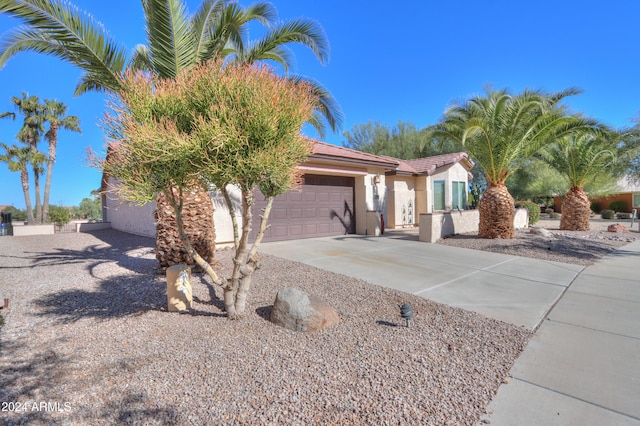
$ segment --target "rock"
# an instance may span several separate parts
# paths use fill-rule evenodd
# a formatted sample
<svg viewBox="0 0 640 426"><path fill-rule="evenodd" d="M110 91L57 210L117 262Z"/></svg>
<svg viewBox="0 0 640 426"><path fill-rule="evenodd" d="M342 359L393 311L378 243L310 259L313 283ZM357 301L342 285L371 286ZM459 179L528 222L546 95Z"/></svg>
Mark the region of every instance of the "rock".
<svg viewBox="0 0 640 426"><path fill-rule="evenodd" d="M314 332L335 325L339 323L339 315L335 310L320 299L295 288L283 288L278 291L270 317L270 322L295 331Z"/></svg>
<svg viewBox="0 0 640 426"><path fill-rule="evenodd" d="M629 232L627 228L622 224L618 223L607 226L607 230L608 232L619 233L625 233Z"/></svg>
<svg viewBox="0 0 640 426"><path fill-rule="evenodd" d="M532 234L540 235L546 238L549 238L553 236L551 232L544 228L538 227L531 227L529 233Z"/></svg>

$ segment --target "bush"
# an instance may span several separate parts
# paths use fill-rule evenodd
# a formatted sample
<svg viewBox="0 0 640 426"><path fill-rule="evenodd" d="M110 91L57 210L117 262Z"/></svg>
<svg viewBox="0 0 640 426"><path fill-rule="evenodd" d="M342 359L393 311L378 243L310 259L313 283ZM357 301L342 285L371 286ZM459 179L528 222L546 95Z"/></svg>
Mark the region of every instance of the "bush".
<svg viewBox="0 0 640 426"><path fill-rule="evenodd" d="M626 210L626 203L623 201L615 201L610 203L609 209L614 211L617 212L625 212Z"/></svg>
<svg viewBox="0 0 640 426"><path fill-rule="evenodd" d="M603 219L613 219L615 215L615 211L614 210L606 209L604 210L602 210L600 214Z"/></svg>
<svg viewBox="0 0 640 426"><path fill-rule="evenodd" d="M546 208L545 211L546 214L550 214L554 213L554 209L552 208Z"/></svg>
<svg viewBox="0 0 640 426"><path fill-rule="evenodd" d="M600 212L600 208L599 203L597 203L593 202L592 204L591 202L590 208L592 212L596 213Z"/></svg>
<svg viewBox="0 0 640 426"><path fill-rule="evenodd" d="M528 221L530 226L535 224L539 221L541 212L540 207L536 203L528 201L519 201L515 204L517 208L526 208L529 212L529 217Z"/></svg>

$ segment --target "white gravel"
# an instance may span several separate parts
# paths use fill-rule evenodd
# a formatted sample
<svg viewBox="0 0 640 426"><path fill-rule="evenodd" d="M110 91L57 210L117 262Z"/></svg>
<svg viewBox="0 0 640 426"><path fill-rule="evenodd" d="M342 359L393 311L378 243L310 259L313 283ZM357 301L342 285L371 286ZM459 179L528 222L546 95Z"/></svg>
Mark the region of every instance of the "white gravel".
<svg viewBox="0 0 640 426"><path fill-rule="evenodd" d="M263 268L255 274L248 315L240 321L229 321L222 315L219 289L213 289L199 276L194 276L195 313L189 314L167 313L165 277L157 274L152 239L107 230L88 234L0 238L0 294L11 299L9 310L0 311L7 319L0 335L0 400L7 411L0 411L0 424L106 424L393 425L476 424L531 334L526 330L459 309L275 257L263 256ZM266 320L279 287L297 287L325 300L339 312L341 324L315 334L302 334L279 328ZM417 316L409 328L403 327L398 306L409 302ZM220 263L229 268L229 250L218 252Z"/></svg>

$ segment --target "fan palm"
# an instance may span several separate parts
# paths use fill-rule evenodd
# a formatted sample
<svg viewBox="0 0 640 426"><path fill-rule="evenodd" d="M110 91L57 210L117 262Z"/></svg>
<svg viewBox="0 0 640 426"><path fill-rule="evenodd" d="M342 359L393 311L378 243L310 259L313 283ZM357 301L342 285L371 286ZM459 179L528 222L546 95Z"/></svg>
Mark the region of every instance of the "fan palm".
<svg viewBox="0 0 640 426"><path fill-rule="evenodd" d="M35 220L29 192L28 165L32 166L34 170L41 172L44 164L46 160L45 156L41 152L32 150L30 146L8 146L0 142L0 147L4 149L5 153L0 155L0 161L7 163L10 171L20 172L21 183L24 195L27 214L27 223L34 223Z"/></svg>
<svg viewBox="0 0 640 426"><path fill-rule="evenodd" d="M17 139L26 144L34 153L34 158L36 158L37 146L44 131L44 125L45 121L44 112L44 106L37 96L30 96L24 91L20 97L15 96L10 99L17 112L24 117L23 125L17 135ZM40 175L43 170L42 165L38 162L31 162L34 180L36 212L30 223L35 222L39 223L43 222L40 183Z"/></svg>
<svg viewBox="0 0 640 426"><path fill-rule="evenodd" d="M189 14L184 0L141 0L145 14L147 45L138 45L129 58L125 49L113 40L99 22L66 1L46 0L8 0L0 3L0 11L24 21L25 25L10 32L0 43L0 68L12 56L25 50L56 56L82 69L83 73L76 89L76 95L90 90L105 91L117 91L120 87L118 76L127 66L153 72L164 78L174 78L183 68L215 58L219 58L246 63L265 60L274 61L287 70L292 57L285 45L292 43L298 43L310 48L321 63L325 63L328 57L328 44L322 28L312 20L300 19L276 24L276 11L270 3L257 2L243 9L236 2L224 0L203 0L194 14ZM205 258L212 259L214 247L213 206L205 190L192 192L193 200L185 200L185 230L191 230L190 235L200 239L201 243L193 242L197 249L205 253ZM156 238L157 256L161 266L166 267L181 260L191 262L173 243L176 231L171 210L159 199L157 214L158 226ZM316 82L299 76L291 76L294 81L305 81L311 84L320 106L311 123L324 135L323 117L333 130L341 125L342 113L330 93ZM247 25L254 21L267 25L267 32L260 40L247 42Z"/></svg>
<svg viewBox="0 0 640 426"><path fill-rule="evenodd" d="M446 110L443 120L432 127L434 135L452 139L460 144L483 169L487 185L479 204L480 221L479 228L479 236L483 238L513 238L514 234L513 218L514 214L514 201L505 184L505 180L527 160L548 143L582 130L595 128L596 123L591 120L569 115L560 103L565 97L579 93L576 88L549 94L538 91L527 90L514 96L505 90L494 91L487 87L485 96L475 96L468 100L455 104Z"/></svg>
<svg viewBox="0 0 640 426"><path fill-rule="evenodd" d="M47 168L43 204L43 219L48 220L49 201L50 195L50 189L53 167L56 160L58 133L59 129L64 129L77 132L80 132L79 121L78 117L74 116L65 116L67 107L64 103L54 100L45 100L44 118L49 124L49 128L45 134L45 138L48 142L48 151Z"/></svg>
<svg viewBox="0 0 640 426"><path fill-rule="evenodd" d="M546 163L564 177L568 183L570 188L564 197L561 208L562 212L560 228L564 230L585 231L590 229L589 219L591 214L590 203L584 187L598 183L615 181L614 170L613 166L616 160L616 148L612 138L601 135L596 135L591 132L583 132L583 133L563 138L541 150L539 156Z"/></svg>

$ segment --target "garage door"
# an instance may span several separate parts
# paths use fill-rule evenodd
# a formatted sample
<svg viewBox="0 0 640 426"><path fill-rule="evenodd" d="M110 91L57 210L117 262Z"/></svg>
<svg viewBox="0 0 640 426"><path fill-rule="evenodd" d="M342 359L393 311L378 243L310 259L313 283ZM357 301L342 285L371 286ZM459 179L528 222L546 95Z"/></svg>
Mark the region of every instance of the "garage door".
<svg viewBox="0 0 640 426"><path fill-rule="evenodd" d="M263 241L273 241L328 236L342 235L355 232L354 201L354 189L355 179L350 177L315 175L305 175L301 189L290 191L277 197L274 201L269 220L270 227L266 232ZM266 205L263 195L257 190L255 204L253 213L254 217L252 232L252 240L257 233L261 212Z"/></svg>

